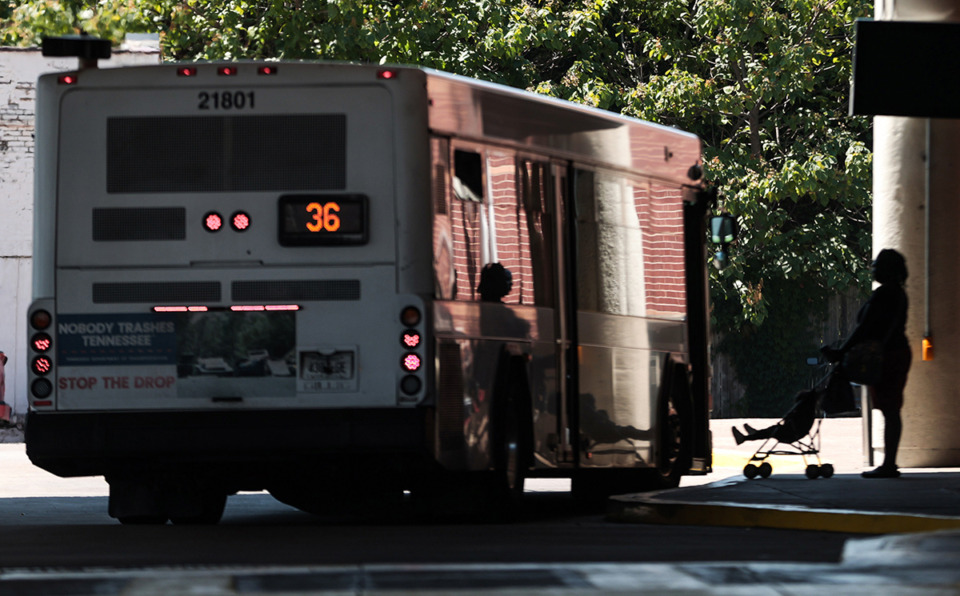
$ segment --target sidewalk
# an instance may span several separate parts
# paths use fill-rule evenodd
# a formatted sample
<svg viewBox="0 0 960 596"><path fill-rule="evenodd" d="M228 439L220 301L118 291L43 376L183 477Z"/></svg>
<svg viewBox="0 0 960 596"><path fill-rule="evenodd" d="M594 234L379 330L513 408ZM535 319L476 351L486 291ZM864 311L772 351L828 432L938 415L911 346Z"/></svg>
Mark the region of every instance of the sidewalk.
<svg viewBox="0 0 960 596"><path fill-rule="evenodd" d="M960 470L903 469L899 479L864 479L858 474L865 469L862 446L861 422L860 418L826 419L821 428L820 459L835 466L835 475L831 478L808 479L804 474L804 462L800 456L770 456L774 472L769 478L746 479L741 471L759 445L746 443L738 447L733 440L729 427L747 422L758 429L773 422L769 420L716 420L712 422L715 448L715 472L701 481L685 482L679 489L615 497L610 500L608 511L610 519L624 522L783 528L868 534L885 534L960 529Z"/></svg>

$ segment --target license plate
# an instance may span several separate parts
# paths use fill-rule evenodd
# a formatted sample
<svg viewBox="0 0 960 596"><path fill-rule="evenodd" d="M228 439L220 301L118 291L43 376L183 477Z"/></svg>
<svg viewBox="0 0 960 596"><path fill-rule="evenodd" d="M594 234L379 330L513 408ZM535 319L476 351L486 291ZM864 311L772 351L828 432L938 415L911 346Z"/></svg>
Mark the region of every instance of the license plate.
<svg viewBox="0 0 960 596"><path fill-rule="evenodd" d="M354 378L354 366L355 354L351 351L339 351L329 354L325 354L308 352L303 354L303 360L301 370L301 379L309 381L349 380Z"/></svg>

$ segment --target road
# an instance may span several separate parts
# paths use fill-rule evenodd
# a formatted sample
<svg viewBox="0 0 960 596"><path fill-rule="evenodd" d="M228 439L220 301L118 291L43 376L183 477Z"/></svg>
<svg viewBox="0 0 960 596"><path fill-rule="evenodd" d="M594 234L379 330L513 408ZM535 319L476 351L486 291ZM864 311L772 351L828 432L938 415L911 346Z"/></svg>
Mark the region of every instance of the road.
<svg viewBox="0 0 960 596"><path fill-rule="evenodd" d="M244 493L230 497L222 523L212 527L173 526L149 527L122 526L107 516L107 486L101 478L60 479L28 464L21 444L0 444L0 464L5 480L0 490L0 568L72 568L103 567L117 568L209 566L472 563L539 562L772 561L830 562L839 560L846 534L751 529L650 526L606 522L602 510L586 510L571 499L562 480L531 480L523 513L515 524L426 524L378 515L316 517L285 506L264 493ZM738 474L751 451L736 447L728 437L730 421L717 424L717 470L711 476L686 479L685 484L708 482ZM859 421L845 421L835 429L833 440L859 441ZM802 463L785 458L774 464L778 472L802 471ZM838 465L841 471L858 465L859 458L844 452Z"/></svg>

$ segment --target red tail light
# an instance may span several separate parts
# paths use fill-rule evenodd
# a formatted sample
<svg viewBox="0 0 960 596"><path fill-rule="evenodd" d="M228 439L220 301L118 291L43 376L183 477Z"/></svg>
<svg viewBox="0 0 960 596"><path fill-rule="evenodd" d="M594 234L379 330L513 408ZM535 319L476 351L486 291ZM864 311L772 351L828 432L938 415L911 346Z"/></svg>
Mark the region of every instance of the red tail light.
<svg viewBox="0 0 960 596"><path fill-rule="evenodd" d="M33 328L39 330L44 330L51 324L52 320L50 313L44 310L36 310L31 316L30 323Z"/></svg>
<svg viewBox="0 0 960 596"><path fill-rule="evenodd" d="M238 211L231 216L231 227L236 231L245 231L250 227L251 223L250 217L246 212Z"/></svg>
<svg viewBox="0 0 960 596"><path fill-rule="evenodd" d="M50 349L52 342L51 336L46 333L36 333L31 339L31 345L34 351L39 352L45 352Z"/></svg>
<svg viewBox="0 0 960 596"><path fill-rule="evenodd" d="M33 359L31 366L33 372L37 375L42 376L48 374L52 369L52 362L47 356L38 356Z"/></svg>
<svg viewBox="0 0 960 596"><path fill-rule="evenodd" d="M220 230L223 225L223 218L219 213L213 212L209 212L204 217L204 228L210 232L215 232Z"/></svg>
<svg viewBox="0 0 960 596"><path fill-rule="evenodd" d="M414 372L420 369L422 362L421 357L414 353L408 353L403 356L402 365L403 369L409 372Z"/></svg>
<svg viewBox="0 0 960 596"><path fill-rule="evenodd" d="M421 337L419 333L414 330L407 330L402 334L401 341L402 345L407 348L411 349L415 348L419 346L421 342Z"/></svg>

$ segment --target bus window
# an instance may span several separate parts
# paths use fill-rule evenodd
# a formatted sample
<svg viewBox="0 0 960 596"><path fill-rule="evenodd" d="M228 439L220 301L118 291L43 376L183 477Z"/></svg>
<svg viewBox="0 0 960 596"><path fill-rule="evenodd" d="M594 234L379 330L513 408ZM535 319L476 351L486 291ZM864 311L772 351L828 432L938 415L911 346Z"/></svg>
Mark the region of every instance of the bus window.
<svg viewBox="0 0 960 596"><path fill-rule="evenodd" d="M468 151L456 150L454 154L454 191L459 199L477 202L483 202L483 189L482 162L480 154Z"/></svg>
<svg viewBox="0 0 960 596"><path fill-rule="evenodd" d="M637 210L644 232L645 310L650 316L684 317L686 312L686 301L684 249L683 210L682 192L680 188L652 183L643 202L637 201Z"/></svg>
<svg viewBox="0 0 960 596"><path fill-rule="evenodd" d="M488 247L487 262L499 263L512 274L512 291L501 299L505 304L531 304L533 300L531 273L532 267L531 263L525 212L522 208L518 195L517 172L516 163L513 154L498 152L489 152L487 160L487 168L490 193L490 209L485 212L489 215L488 228Z"/></svg>
<svg viewBox="0 0 960 596"><path fill-rule="evenodd" d="M441 300L456 299L456 270L454 266L454 254L452 225L450 216L449 169L449 145L445 139L433 138L431 142L433 217L433 261L435 297Z"/></svg>
<svg viewBox="0 0 960 596"><path fill-rule="evenodd" d="M548 163L520 160L518 165L520 173L520 189L526 223L526 237L532 270L530 280L533 287L533 302L523 302L551 308L554 304L554 268L553 264L555 235L552 204L554 200L553 184Z"/></svg>
<svg viewBox="0 0 960 596"><path fill-rule="evenodd" d="M576 171L578 257L578 306L582 310L621 315L644 315L644 298L643 236L637 211L632 208L635 195L643 196L646 191L643 185L638 186L618 174L602 171L581 171Z"/></svg>
<svg viewBox="0 0 960 596"><path fill-rule="evenodd" d="M476 290L479 280L479 273L483 263L483 241L481 233L481 204L483 197L482 159L479 153L457 150L454 153L453 181L452 188L455 199L450 202L449 214L453 251L453 264L455 272L455 289L453 293L458 300L476 301L480 298Z"/></svg>

